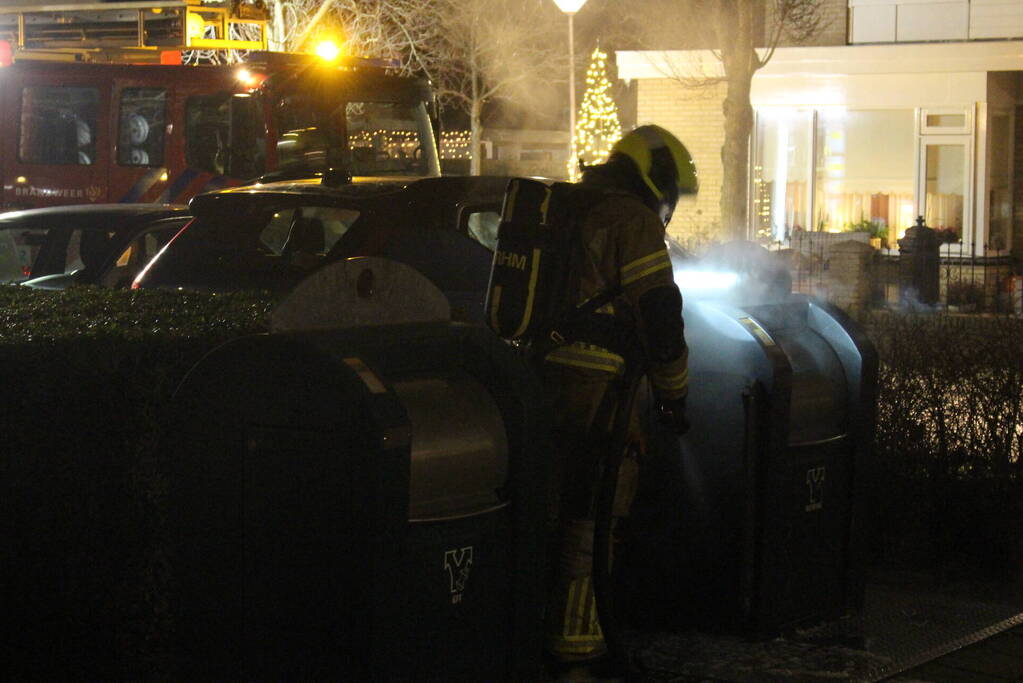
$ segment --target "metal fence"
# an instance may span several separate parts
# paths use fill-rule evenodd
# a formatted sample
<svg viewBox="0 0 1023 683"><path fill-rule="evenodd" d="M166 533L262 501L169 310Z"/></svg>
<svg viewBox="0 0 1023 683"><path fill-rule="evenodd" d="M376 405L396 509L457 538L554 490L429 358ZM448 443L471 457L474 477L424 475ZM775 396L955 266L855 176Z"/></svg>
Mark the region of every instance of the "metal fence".
<svg viewBox="0 0 1023 683"><path fill-rule="evenodd" d="M787 240L761 243L777 259L783 262L791 275L793 291L828 299L832 290L830 276L832 248L841 242L856 241L873 246L876 251L869 264L870 293L866 305L873 308L911 308L953 313L997 313L1023 315L1023 272L1019 259L985 245L976 251L961 243L941 244L938 265L938 301L922 303L914 295L910 261L897 250L884 249L865 232L835 233L801 231L792 233ZM683 235L672 240L693 256L699 257L720 242L703 236L692 237Z"/></svg>
<svg viewBox="0 0 1023 683"><path fill-rule="evenodd" d="M934 302L922 302L916 297L910 260L895 250L878 250L870 266L872 270L869 306L881 308L912 308L954 313L994 313L1023 314L1023 278L1020 274L1020 263L1003 251L991 249L986 244L977 253L962 243L941 244L938 263L938 299ZM794 291L827 297L829 289L830 246L846 235L837 232L831 240L818 238L819 233L803 233L792 238L787 246L794 256L790 263ZM774 249L783 252L786 245L773 245Z"/></svg>
<svg viewBox="0 0 1023 683"><path fill-rule="evenodd" d="M980 256L969 252L962 243L943 245L939 273L943 306L948 310L979 311L1023 314L1023 277L1020 277L1019 264L1004 252L991 249L985 244Z"/></svg>

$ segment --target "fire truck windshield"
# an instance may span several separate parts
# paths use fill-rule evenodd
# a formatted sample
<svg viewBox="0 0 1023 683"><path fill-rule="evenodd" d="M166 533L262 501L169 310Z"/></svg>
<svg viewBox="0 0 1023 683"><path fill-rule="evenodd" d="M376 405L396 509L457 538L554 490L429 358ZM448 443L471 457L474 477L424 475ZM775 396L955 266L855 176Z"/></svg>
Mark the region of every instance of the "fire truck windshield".
<svg viewBox="0 0 1023 683"><path fill-rule="evenodd" d="M425 103L421 101L343 101L325 106L319 98L296 93L283 96L277 102L276 114L278 169L283 172L315 172L330 168L344 169L354 176L439 176L439 163L435 138Z"/></svg>

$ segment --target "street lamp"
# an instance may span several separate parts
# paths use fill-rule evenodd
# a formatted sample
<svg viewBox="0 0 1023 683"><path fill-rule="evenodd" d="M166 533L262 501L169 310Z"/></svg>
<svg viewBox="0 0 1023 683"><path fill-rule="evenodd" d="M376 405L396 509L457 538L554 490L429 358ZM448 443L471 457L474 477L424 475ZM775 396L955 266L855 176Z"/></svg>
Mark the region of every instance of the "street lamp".
<svg viewBox="0 0 1023 683"><path fill-rule="evenodd" d="M569 179L574 181L576 172L575 149L575 122L576 116L575 105L574 60L573 16L585 4L586 0L553 0L559 9L568 16L569 74L569 105L570 109L569 134Z"/></svg>

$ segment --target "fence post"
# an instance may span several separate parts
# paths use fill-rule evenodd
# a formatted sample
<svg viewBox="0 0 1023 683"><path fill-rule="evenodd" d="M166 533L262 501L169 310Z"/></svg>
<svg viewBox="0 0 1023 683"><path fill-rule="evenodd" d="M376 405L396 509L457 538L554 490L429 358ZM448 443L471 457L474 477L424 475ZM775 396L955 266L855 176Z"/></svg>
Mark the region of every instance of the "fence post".
<svg viewBox="0 0 1023 683"><path fill-rule="evenodd" d="M826 284L830 300L839 307L848 310L865 309L870 302L872 286L875 280L873 269L876 252L869 244L852 240L835 243L830 250L829 268L826 275Z"/></svg>
<svg viewBox="0 0 1023 683"><path fill-rule="evenodd" d="M898 241L900 253L900 298L903 303L931 305L937 304L939 299L939 285L940 243L935 231L925 225L923 216L918 216L915 226L908 229L904 237Z"/></svg>

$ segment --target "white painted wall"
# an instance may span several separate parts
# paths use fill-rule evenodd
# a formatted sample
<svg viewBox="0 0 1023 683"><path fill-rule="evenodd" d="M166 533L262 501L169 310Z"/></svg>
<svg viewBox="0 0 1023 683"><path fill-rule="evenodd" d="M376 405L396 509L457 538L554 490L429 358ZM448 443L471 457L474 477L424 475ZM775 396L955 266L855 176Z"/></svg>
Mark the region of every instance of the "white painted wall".
<svg viewBox="0 0 1023 683"><path fill-rule="evenodd" d="M970 7L970 21L969 38L974 39L1011 38L1023 36L1023 0L971 0Z"/></svg>
<svg viewBox="0 0 1023 683"><path fill-rule="evenodd" d="M869 5L851 6L849 21L851 43L886 43L895 42L896 36L896 7L893 3L884 5Z"/></svg>
<svg viewBox="0 0 1023 683"><path fill-rule="evenodd" d="M751 100L754 106L830 106L852 108L880 108L955 107L968 105L986 98L987 76L986 72L943 74L879 74L873 75L857 74L845 75L771 74L757 75L752 83Z"/></svg>
<svg viewBox="0 0 1023 683"><path fill-rule="evenodd" d="M901 0L897 8L896 41L903 42L949 40L967 40L969 32L969 3L964 1L950 2L908 2Z"/></svg>
<svg viewBox="0 0 1023 683"><path fill-rule="evenodd" d="M778 48L770 62L756 76L771 75L900 74L1023 71L1023 40L983 42L870 45ZM639 78L669 78L676 75L689 77L718 76L722 73L720 63L709 50L696 51L617 51L616 55L620 79L628 80Z"/></svg>
<svg viewBox="0 0 1023 683"><path fill-rule="evenodd" d="M944 41L1001 38L1017 38L1023 36L1023 0L849 0L850 43L867 43Z"/></svg>

